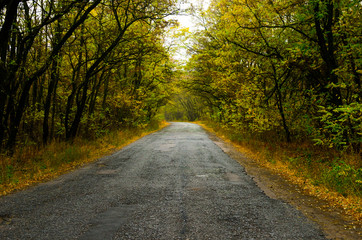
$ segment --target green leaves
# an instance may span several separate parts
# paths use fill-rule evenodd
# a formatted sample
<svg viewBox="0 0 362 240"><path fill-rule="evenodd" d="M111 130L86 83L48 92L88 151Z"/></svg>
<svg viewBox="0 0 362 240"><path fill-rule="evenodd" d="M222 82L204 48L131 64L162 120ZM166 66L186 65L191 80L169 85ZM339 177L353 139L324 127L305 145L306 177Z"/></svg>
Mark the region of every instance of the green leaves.
<svg viewBox="0 0 362 240"><path fill-rule="evenodd" d="M356 16L360 16L360 5L356 2L351 5L351 1L329 1L312 0L302 4L300 1L288 0L273 2L261 0L251 2L243 0L231 1L222 1L213 4L205 16L205 29L194 36L196 42L194 46L195 53L188 64L188 69L192 69L188 86L196 94L205 99L208 104L209 114L215 120L222 122L226 126L232 126L243 131L255 133L278 132L283 131L287 140L308 138L320 144L335 148L360 151L361 119L361 108L360 57L361 49L359 45L361 41L361 28Z"/></svg>
<svg viewBox="0 0 362 240"><path fill-rule="evenodd" d="M334 147L340 149L342 149L351 145L358 145L362 143L361 137L362 133L362 105L359 103L353 103L349 105L344 105L337 108L319 106L320 110L318 111L320 114L317 118L322 124L323 127L318 128L319 138L315 138L314 140L316 144L323 145L327 146L331 148Z"/></svg>
<svg viewBox="0 0 362 240"><path fill-rule="evenodd" d="M6 143L10 149L14 146L18 135L35 145L43 141L44 145L53 138L60 139L70 139L78 135L97 137L103 133L103 129L110 129L129 125L146 124L151 121L168 96L164 93L171 74L170 57L163 43L163 35L169 23L164 18L175 10L175 0L160 0L142 1L138 0L122 1L36 1L12 4L12 9L17 15L11 14L5 2L4 13L0 17L2 36L0 40L0 72L6 78L0 78L0 150ZM4 27L6 14L13 18L14 24Z"/></svg>

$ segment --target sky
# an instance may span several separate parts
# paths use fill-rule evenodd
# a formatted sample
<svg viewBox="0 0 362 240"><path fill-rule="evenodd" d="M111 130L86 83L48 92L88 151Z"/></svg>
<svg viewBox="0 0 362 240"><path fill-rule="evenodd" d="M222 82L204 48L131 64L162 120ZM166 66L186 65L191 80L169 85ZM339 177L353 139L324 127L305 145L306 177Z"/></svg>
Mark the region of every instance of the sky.
<svg viewBox="0 0 362 240"><path fill-rule="evenodd" d="M179 46L177 50L173 56L173 58L179 61L184 62L190 57L187 53L187 45L191 44L184 38L176 38L172 37L172 35L184 28L188 28L190 32L200 29L200 25L198 23L197 17L191 15L186 13L182 13L178 15L173 15L168 18L171 19L176 19L179 23L179 27L169 32L167 39L166 44L171 44L174 46ZM206 10L210 3L210 0L179 0L179 4L181 12L185 11L191 7L191 5L197 8L201 8L201 6L203 10Z"/></svg>
<svg viewBox="0 0 362 240"><path fill-rule="evenodd" d="M183 27L189 27L191 31L192 30L195 30L197 27L197 19L190 15L182 14L180 15L176 15L175 17L179 22L182 28ZM180 7L181 11L184 10L186 10L191 7L191 5L195 7L196 8L201 8L204 10L206 10L209 4L210 0L186 0L186 3L185 1L181 1L185 3L180 3Z"/></svg>

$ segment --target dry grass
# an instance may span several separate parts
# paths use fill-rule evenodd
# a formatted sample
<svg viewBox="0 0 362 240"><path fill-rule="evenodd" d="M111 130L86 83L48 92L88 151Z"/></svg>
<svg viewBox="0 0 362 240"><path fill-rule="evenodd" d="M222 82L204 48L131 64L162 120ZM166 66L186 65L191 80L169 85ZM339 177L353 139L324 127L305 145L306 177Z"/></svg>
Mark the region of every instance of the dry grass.
<svg viewBox="0 0 362 240"><path fill-rule="evenodd" d="M100 158L113 152L118 150L127 145L146 135L156 131L168 125L165 121L153 128L135 129L113 132L103 137L93 141L89 141L82 139L76 139L73 143L65 142L54 142L44 147L28 147L17 150L11 158L5 155L0 155L1 159L0 166L0 196L8 194L15 191L24 189L32 185L50 180L54 178Z"/></svg>
<svg viewBox="0 0 362 240"><path fill-rule="evenodd" d="M358 221L362 221L361 180L361 156L357 154L339 154L331 150L327 151L316 147L308 143L300 144L270 144L260 141L253 141L251 138L246 141L230 140L230 134L235 134L209 123L198 123L207 130L214 133L225 141L231 143L241 152L251 158L261 166L265 167L272 170L278 174L283 176L290 181L298 185L305 193L327 201L329 207L339 207L343 209L347 215Z"/></svg>

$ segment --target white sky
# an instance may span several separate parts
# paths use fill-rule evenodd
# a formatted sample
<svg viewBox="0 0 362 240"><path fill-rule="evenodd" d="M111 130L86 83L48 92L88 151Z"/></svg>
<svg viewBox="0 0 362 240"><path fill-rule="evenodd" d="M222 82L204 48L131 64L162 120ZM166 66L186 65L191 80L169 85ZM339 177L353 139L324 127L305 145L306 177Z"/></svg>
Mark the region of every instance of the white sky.
<svg viewBox="0 0 362 240"><path fill-rule="evenodd" d="M186 47L189 43L183 38L173 38L172 35L177 32L177 28L175 31L170 31L167 40L166 44L170 44L179 46L176 52L173 56L174 59L184 62L189 58ZM168 18L171 19L175 19L179 22L179 26L178 30L188 28L190 32L200 29L197 18L186 13L183 13L179 15L173 15ZM208 7L210 3L210 0L179 0L181 12L186 11L191 7L191 5L197 8L201 8L205 11Z"/></svg>
<svg viewBox="0 0 362 240"><path fill-rule="evenodd" d="M184 3L180 3L181 12L182 10L186 10L192 6L198 9L201 9L206 10L209 5L210 0L184 0ZM180 25L180 27L187 27L191 29L189 30L195 30L197 27L197 19L194 17L190 15L178 15L174 17L179 21Z"/></svg>

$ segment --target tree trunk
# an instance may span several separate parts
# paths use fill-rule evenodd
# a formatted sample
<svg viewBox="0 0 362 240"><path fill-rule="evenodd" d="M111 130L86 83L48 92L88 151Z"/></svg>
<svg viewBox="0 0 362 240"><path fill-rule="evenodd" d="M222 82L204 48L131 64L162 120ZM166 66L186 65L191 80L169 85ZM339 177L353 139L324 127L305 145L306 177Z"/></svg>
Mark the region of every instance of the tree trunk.
<svg viewBox="0 0 362 240"><path fill-rule="evenodd" d="M26 106L27 101L29 97L29 92L33 84L39 77L43 75L50 65L54 60L54 57L58 55L61 50L68 39L72 36L74 32L87 18L89 13L99 4L101 0L95 0L84 12L73 24L62 37L60 41L55 45L46 62L31 76L26 79L24 84L20 92L20 98L17 104L15 111L16 111L15 116L12 120L10 125L9 136L7 143L7 147L10 151L14 148L19 128ZM30 49L30 46L27 52L24 49L23 58L25 59ZM34 39L39 32L40 29L37 30L31 38ZM29 40L29 44L33 44L31 40ZM62 16L60 13L58 19ZM68 9L65 11L69 11L72 9Z"/></svg>
<svg viewBox="0 0 362 240"><path fill-rule="evenodd" d="M50 79L47 95L46 100L44 105L44 109L43 130L43 144L46 145L48 141L49 135L49 117L52 99L53 92L57 91L56 90L56 87L59 80L59 72L58 68L59 68L60 55L59 53L55 56L54 56L51 70ZM55 29L53 44L55 47L61 40L61 34L62 29L59 20Z"/></svg>
<svg viewBox="0 0 362 240"><path fill-rule="evenodd" d="M43 129L43 144L46 145L48 141L49 133L49 123L48 125L50 110L53 92L55 91L55 87L57 84L59 78L58 71L58 60L56 57L55 59L52 66L51 73L51 77L48 89L48 91L46 99L44 106L44 110Z"/></svg>
<svg viewBox="0 0 362 240"><path fill-rule="evenodd" d="M323 19L320 18L321 13L320 7L320 3L318 2L315 3L314 12L314 18L315 26L317 37L317 41L322 59L326 65L326 77L327 77L324 88L325 88L331 83L338 84L338 77L334 72L338 67L335 54L335 47L333 31L334 14L335 14L333 2L329 1L327 5L326 13ZM340 87L333 87L329 92L329 102L336 106L341 106L343 103L342 99L342 95ZM324 20L324 29L322 29L321 20Z"/></svg>

